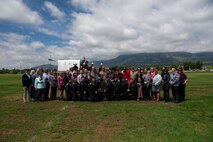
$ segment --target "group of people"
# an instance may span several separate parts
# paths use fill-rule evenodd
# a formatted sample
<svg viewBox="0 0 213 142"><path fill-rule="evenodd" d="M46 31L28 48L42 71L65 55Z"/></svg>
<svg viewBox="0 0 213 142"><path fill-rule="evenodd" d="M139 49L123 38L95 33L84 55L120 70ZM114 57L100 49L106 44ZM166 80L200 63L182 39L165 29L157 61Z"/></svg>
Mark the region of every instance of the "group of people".
<svg viewBox="0 0 213 142"><path fill-rule="evenodd" d="M60 99L58 100L75 101L89 101L94 102L107 100L108 101L117 100L115 101L124 100L135 100L156 101L160 101L160 91L163 90L163 100L166 102L170 101L170 87L172 91L172 102L177 103L185 100L185 89L187 78L182 68L177 69L173 68L171 69L171 73L169 73L169 69L165 67L162 70L160 75L158 70L153 68L148 69L144 69L132 67L131 69L124 68L123 70L118 70L118 67L106 68L102 64L97 68L92 62L91 66L88 66L88 62L82 61L80 69L75 65L69 70L64 73L57 73L54 71L45 70L41 69L37 69L36 72L33 70L26 70L26 73L22 77L22 82L24 90L23 98L24 102L35 101L42 101Z"/></svg>

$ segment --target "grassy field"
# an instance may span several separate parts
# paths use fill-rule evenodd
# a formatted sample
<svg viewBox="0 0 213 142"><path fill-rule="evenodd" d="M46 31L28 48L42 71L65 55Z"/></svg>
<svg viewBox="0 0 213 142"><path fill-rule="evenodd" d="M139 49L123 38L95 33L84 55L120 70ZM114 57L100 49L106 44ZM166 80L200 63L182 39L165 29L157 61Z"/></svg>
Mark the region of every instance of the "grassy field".
<svg viewBox="0 0 213 142"><path fill-rule="evenodd" d="M188 81L186 92L186 102L177 104L160 102L159 103L151 102L124 101L116 102L102 102L98 103L80 102L66 102L60 101L36 102L28 103L24 104L22 100L21 75L0 75L0 141L2 142L6 141L10 142L13 141L17 142L22 141L36 142L41 141L67 141L71 142L78 141L88 142L111 141L130 141L134 142L145 141L156 142L154 141L171 142L213 142L213 73L188 73L189 83Z"/></svg>

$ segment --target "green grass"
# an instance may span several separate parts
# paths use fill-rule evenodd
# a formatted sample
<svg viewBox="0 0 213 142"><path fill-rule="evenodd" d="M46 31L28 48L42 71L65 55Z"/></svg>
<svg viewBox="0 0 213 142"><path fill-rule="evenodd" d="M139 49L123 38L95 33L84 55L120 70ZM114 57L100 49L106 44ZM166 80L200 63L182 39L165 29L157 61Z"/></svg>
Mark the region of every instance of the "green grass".
<svg viewBox="0 0 213 142"><path fill-rule="evenodd" d="M24 104L22 101L21 75L0 75L0 141L16 142L19 141L75 141L130 141L134 142L141 141L177 142L181 141L192 142L213 142L213 73L187 73L189 80L186 91L186 102L177 104L158 102L160 103L129 101L92 103L86 102L68 102L56 101L40 102L42 103L35 102Z"/></svg>

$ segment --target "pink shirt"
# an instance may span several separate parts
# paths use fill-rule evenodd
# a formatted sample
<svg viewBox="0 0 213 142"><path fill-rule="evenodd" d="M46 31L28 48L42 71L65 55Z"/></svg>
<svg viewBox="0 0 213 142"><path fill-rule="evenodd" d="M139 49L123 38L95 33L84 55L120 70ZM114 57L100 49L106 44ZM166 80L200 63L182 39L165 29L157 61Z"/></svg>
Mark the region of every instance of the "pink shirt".
<svg viewBox="0 0 213 142"><path fill-rule="evenodd" d="M58 76L57 80L59 88L61 88L63 84L63 78L60 76Z"/></svg>
<svg viewBox="0 0 213 142"><path fill-rule="evenodd" d="M154 73L150 73L150 78L153 79L154 75Z"/></svg>

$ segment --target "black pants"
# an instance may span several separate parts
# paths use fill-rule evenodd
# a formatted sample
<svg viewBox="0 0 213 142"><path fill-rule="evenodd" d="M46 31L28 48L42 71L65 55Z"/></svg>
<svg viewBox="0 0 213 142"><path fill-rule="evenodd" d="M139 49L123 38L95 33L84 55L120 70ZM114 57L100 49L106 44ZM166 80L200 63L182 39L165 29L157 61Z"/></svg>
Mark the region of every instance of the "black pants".
<svg viewBox="0 0 213 142"><path fill-rule="evenodd" d="M150 91L149 86L148 88L145 84L143 87L144 98L148 100L150 100Z"/></svg>
<svg viewBox="0 0 213 142"><path fill-rule="evenodd" d="M173 102L180 102L180 97L179 90L179 86L172 86Z"/></svg>
<svg viewBox="0 0 213 142"><path fill-rule="evenodd" d="M121 100L128 100L128 93L125 89L124 92L122 89L121 96Z"/></svg>
<svg viewBox="0 0 213 142"><path fill-rule="evenodd" d="M73 97L72 90L71 86L69 85L68 84L65 88L65 97L63 99L66 101L71 101Z"/></svg>
<svg viewBox="0 0 213 142"><path fill-rule="evenodd" d="M76 91L72 91L73 96L72 101L77 101L78 99L78 92Z"/></svg>
<svg viewBox="0 0 213 142"><path fill-rule="evenodd" d="M180 97L180 101L185 101L185 85L180 85L179 88Z"/></svg>
<svg viewBox="0 0 213 142"><path fill-rule="evenodd" d="M44 89L37 89L38 99L39 101L43 101L44 99Z"/></svg>
<svg viewBox="0 0 213 142"><path fill-rule="evenodd" d="M116 101L120 101L121 97L121 95L120 91L115 91L115 99Z"/></svg>
<svg viewBox="0 0 213 142"><path fill-rule="evenodd" d="M50 99L55 100L56 98L57 91L57 87L51 87Z"/></svg>
<svg viewBox="0 0 213 142"><path fill-rule="evenodd" d="M34 86L31 86L31 93L30 91L31 95L31 99L35 99L35 95L33 94L35 94L35 90Z"/></svg>
<svg viewBox="0 0 213 142"><path fill-rule="evenodd" d="M79 101L84 101L84 91L80 91L79 94Z"/></svg>
<svg viewBox="0 0 213 142"><path fill-rule="evenodd" d="M107 102L108 101L112 101L112 92L108 92L107 90L106 95Z"/></svg>
<svg viewBox="0 0 213 142"><path fill-rule="evenodd" d="M167 102L169 101L169 86L170 88L169 84L165 84L163 87L164 95L164 101Z"/></svg>
<svg viewBox="0 0 213 142"><path fill-rule="evenodd" d="M44 93L45 91L44 96L44 100L48 100L49 92L50 85L49 82L46 82L46 87Z"/></svg>

